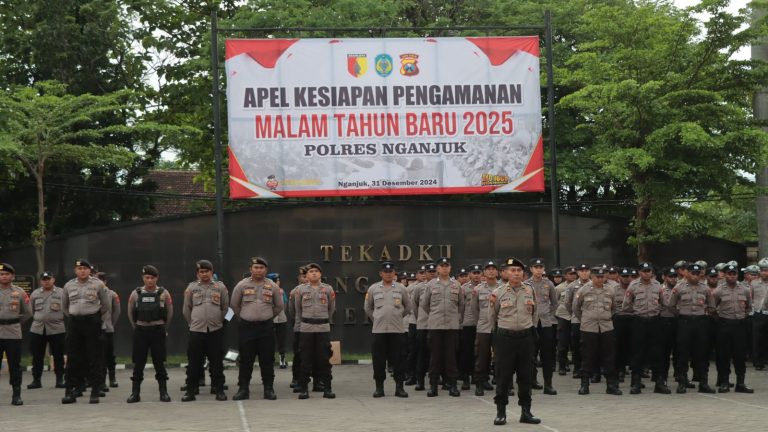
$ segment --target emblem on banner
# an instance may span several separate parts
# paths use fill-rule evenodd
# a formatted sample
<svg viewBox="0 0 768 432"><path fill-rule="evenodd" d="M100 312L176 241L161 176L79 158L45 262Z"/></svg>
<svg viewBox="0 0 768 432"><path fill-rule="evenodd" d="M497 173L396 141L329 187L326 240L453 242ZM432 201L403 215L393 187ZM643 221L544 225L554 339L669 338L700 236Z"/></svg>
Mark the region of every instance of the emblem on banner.
<svg viewBox="0 0 768 432"><path fill-rule="evenodd" d="M279 184L277 180L275 175L269 175L267 180L266 185L270 190L276 190Z"/></svg>
<svg viewBox="0 0 768 432"><path fill-rule="evenodd" d="M393 64L392 57L387 54L378 54L375 59L375 69L377 74L382 77L386 77L390 75L393 69Z"/></svg>
<svg viewBox="0 0 768 432"><path fill-rule="evenodd" d="M400 54L401 64L400 73L404 76L414 76L419 73L418 62L418 54Z"/></svg>
<svg viewBox="0 0 768 432"><path fill-rule="evenodd" d="M347 60L348 72L354 77L361 77L367 72L368 68L367 54L347 54Z"/></svg>

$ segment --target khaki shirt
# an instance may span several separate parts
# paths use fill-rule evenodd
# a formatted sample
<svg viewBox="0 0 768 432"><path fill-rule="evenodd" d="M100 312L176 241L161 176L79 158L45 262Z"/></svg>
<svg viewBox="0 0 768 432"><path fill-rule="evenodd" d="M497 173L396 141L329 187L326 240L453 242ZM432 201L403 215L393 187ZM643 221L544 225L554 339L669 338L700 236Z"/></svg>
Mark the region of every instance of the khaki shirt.
<svg viewBox="0 0 768 432"><path fill-rule="evenodd" d="M663 305L662 288L661 284L655 280L651 280L648 284L642 283L641 278L631 282L625 293L625 296L622 305L623 312L632 312L635 317L654 317L659 316Z"/></svg>
<svg viewBox="0 0 768 432"><path fill-rule="evenodd" d="M406 328L403 318L409 314L412 308L411 301L405 286L397 282L392 282L389 286L385 285L382 280L369 287L364 300L364 310L373 323L372 328L372 333L404 333Z"/></svg>
<svg viewBox="0 0 768 432"><path fill-rule="evenodd" d="M674 307L670 305L670 301L674 291L674 287L670 287L666 284L663 284L662 295L662 308L660 316L666 318L673 318L678 316L678 310Z"/></svg>
<svg viewBox="0 0 768 432"><path fill-rule="evenodd" d="M759 278L750 282L750 288L752 293L753 303L753 307L754 313L761 313L768 314L768 310L766 310L768 303L768 281L764 281Z"/></svg>
<svg viewBox="0 0 768 432"><path fill-rule="evenodd" d="M428 317L427 328L430 330L459 330L463 319L465 305L465 298L462 292L462 289L458 282L454 280L441 281L438 277L426 284L423 299L424 305L422 309L427 311Z"/></svg>
<svg viewBox="0 0 768 432"><path fill-rule="evenodd" d="M52 335L65 333L64 313L62 304L64 293L62 288L58 287L53 287L49 292L40 287L32 292L30 296L30 303L33 314L33 320L30 329L30 333L42 335Z"/></svg>
<svg viewBox="0 0 768 432"><path fill-rule="evenodd" d="M118 320L121 313L120 300L119 295L114 291L108 288L107 288L111 300L110 303L110 320L105 320L102 324L102 330L108 333L114 333L115 326Z"/></svg>
<svg viewBox="0 0 768 432"><path fill-rule="evenodd" d="M711 303L711 291L705 283L701 281L695 285L686 280L683 280L677 283L668 299L666 305L677 310L680 315L685 316L702 316L707 313Z"/></svg>
<svg viewBox="0 0 768 432"><path fill-rule="evenodd" d="M314 287L307 283L299 286L295 298L295 302L296 316L298 320L307 319L321 319L328 320L328 323L320 324L314 324L303 322L300 323L300 331L309 333L322 332L330 332L330 320L335 312L335 293L332 287L324 283L320 283L318 286Z"/></svg>
<svg viewBox="0 0 768 432"><path fill-rule="evenodd" d="M614 289L614 302L616 303L617 309L614 315L623 316L632 316L632 312L626 312L622 310L623 306L623 301L626 294L626 289L621 284L617 284L617 285Z"/></svg>
<svg viewBox="0 0 768 432"><path fill-rule="evenodd" d="M184 293L183 315L189 326L190 331L205 333L216 331L223 327L224 317L229 307L229 294L224 284L219 281L212 281L208 283L203 283L199 280L189 283Z"/></svg>
<svg viewBox="0 0 768 432"><path fill-rule="evenodd" d="M580 331L584 332L599 333L605 333L614 329L612 318L617 308L613 286L606 284L601 288L596 288L591 281L582 286L577 292L574 297L574 303L572 307L573 313L580 321Z"/></svg>
<svg viewBox="0 0 768 432"><path fill-rule="evenodd" d="M474 310L474 314L478 317L477 322L477 327L476 332L481 333L490 334L492 330L492 324L489 317L491 295L498 285L489 286L486 282L482 282L473 289L471 301L468 307Z"/></svg>
<svg viewBox="0 0 768 432"><path fill-rule="evenodd" d="M405 286L407 295L411 301L411 309L408 314L404 317L404 321L407 329L408 326L412 324L416 325L416 317L415 310L416 308L413 302L413 294L415 283Z"/></svg>
<svg viewBox="0 0 768 432"><path fill-rule="evenodd" d="M20 323L8 324L0 324L0 339L22 339L22 333L21 324L27 320L32 316L29 297L22 288L12 284L6 288L0 288L0 319L7 320L19 319Z"/></svg>
<svg viewBox="0 0 768 432"><path fill-rule="evenodd" d="M427 283L425 280L414 285L414 288L412 296L412 302L416 319L417 330L426 330L428 327L428 322L429 314L425 307L424 298L425 288Z"/></svg>
<svg viewBox="0 0 768 432"><path fill-rule="evenodd" d="M135 315L136 302L138 301L138 294L135 289L131 293L128 300L127 309L127 316L132 327L141 326L146 326L165 325L167 329L173 317L173 307L172 298L167 289L163 289L163 294L159 297L160 307L166 309L166 321L161 320L151 321L137 321ZM141 292L144 293L149 292L146 287L141 287ZM162 287L155 287L153 291L157 290Z"/></svg>
<svg viewBox="0 0 768 432"><path fill-rule="evenodd" d="M571 315L566 307L566 289L570 283L565 281L554 287L557 294L558 304L555 314L556 317L566 320L571 321Z"/></svg>
<svg viewBox="0 0 768 432"><path fill-rule="evenodd" d="M280 289L279 287L280 297L283 302L284 307L283 308L277 315L273 320L275 324L280 323L286 323L287 321L286 308L286 303L285 305L286 300L285 296L284 291L281 287Z"/></svg>
<svg viewBox="0 0 768 432"><path fill-rule="evenodd" d="M266 278L260 282L257 282L250 277L240 281L233 290L231 297L230 304L236 316L243 320L252 322L273 320L284 308L283 300L280 288L273 282Z"/></svg>
<svg viewBox="0 0 768 432"><path fill-rule="evenodd" d="M300 332L300 328L301 322L297 319L296 315L295 304L295 297L300 285L295 287L289 292L288 301L288 313L294 321L293 331L296 333Z"/></svg>
<svg viewBox="0 0 768 432"><path fill-rule="evenodd" d="M490 315L490 320L493 327L513 331L521 331L531 328L538 319L535 298L535 294L532 287L524 283L516 287L511 287L509 283L505 283L494 290L491 296Z"/></svg>
<svg viewBox="0 0 768 432"><path fill-rule="evenodd" d="M473 309L469 306L471 302L474 288L478 286L480 283L475 284L470 281L462 286L462 291L464 295L464 302L465 306L464 310L464 314L461 326L464 327L477 326L478 316Z"/></svg>
<svg viewBox="0 0 768 432"><path fill-rule="evenodd" d="M579 318L573 315L573 309L572 311L574 297L576 292L585 284L589 282L589 280L583 281L581 279L577 279L568 285L565 291L565 306L569 315L571 315L571 323L580 323Z"/></svg>
<svg viewBox="0 0 768 432"><path fill-rule="evenodd" d="M533 287L536 298L538 317L542 327L545 328L557 324L555 312L558 307L558 297L553 283L547 277L542 277L538 282L532 277L524 282ZM539 325L538 322L534 324Z"/></svg>
<svg viewBox="0 0 768 432"><path fill-rule="evenodd" d="M716 310L719 317L725 319L744 319L752 309L752 299L748 285L738 281L735 286L731 287L726 284L718 287L712 294L712 305Z"/></svg>
<svg viewBox="0 0 768 432"><path fill-rule="evenodd" d="M62 307L66 315L77 316L85 316L100 313L102 324L110 319L109 315L111 302L112 300L106 287L99 279L91 277L84 282L76 278L69 281L63 287L64 295Z"/></svg>

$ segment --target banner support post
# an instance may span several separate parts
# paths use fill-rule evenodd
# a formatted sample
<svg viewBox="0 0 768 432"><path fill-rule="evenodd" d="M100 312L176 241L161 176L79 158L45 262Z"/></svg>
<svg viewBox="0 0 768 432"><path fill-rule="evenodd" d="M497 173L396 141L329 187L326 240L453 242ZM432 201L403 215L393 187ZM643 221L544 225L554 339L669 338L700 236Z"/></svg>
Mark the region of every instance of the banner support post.
<svg viewBox="0 0 768 432"><path fill-rule="evenodd" d="M220 100L218 40L217 13L215 6L211 13L211 45L212 67L212 95L213 101L212 108L213 112L214 134L215 179L216 194L215 198L216 206L217 235L216 258L216 267L218 273L222 279L225 274L224 238L223 227L224 223L223 210L223 191L222 160L221 135L220 112Z"/></svg>
<svg viewBox="0 0 768 432"><path fill-rule="evenodd" d="M547 105L548 141L550 148L550 180L552 225L553 263L553 267L560 267L560 251L558 197L557 164L555 130L554 95L552 37L551 11L547 10L545 13L545 37L547 85Z"/></svg>

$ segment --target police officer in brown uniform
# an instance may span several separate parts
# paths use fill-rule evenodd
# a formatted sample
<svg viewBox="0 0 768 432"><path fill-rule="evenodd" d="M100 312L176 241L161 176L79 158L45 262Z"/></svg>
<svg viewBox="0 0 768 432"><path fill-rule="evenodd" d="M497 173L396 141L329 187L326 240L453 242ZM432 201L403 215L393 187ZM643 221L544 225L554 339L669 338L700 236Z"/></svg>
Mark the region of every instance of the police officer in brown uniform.
<svg viewBox="0 0 768 432"><path fill-rule="evenodd" d="M33 311L33 319L29 334L29 344L32 357L32 369L33 381L26 388L31 389L42 388L41 379L43 369L46 345L50 346L50 351L54 361L54 368L56 379L56 388L65 388L64 379L64 360L65 330L64 313L62 306L63 298L63 292L62 288L55 286L55 279L52 272L44 271L40 276L41 286L32 292L30 296L30 304Z"/></svg>
<svg viewBox="0 0 768 432"><path fill-rule="evenodd" d="M458 366L459 371L462 381L462 390L470 390L470 377L474 369L474 360L475 340L477 329L477 323L478 317L474 310L469 306L471 301L474 288L480 284L483 270L481 265L477 264L473 264L468 267L469 281L461 285L465 305L464 312L464 316L462 321L459 345Z"/></svg>
<svg viewBox="0 0 768 432"><path fill-rule="evenodd" d="M579 264L576 268L578 279L568 285L565 291L565 306L568 312L571 316L571 323L570 327L571 335L571 345L573 368L573 378L581 378L581 363L582 361L580 336L581 338L580 326L580 322L578 318L573 315L572 309L573 301L575 294L582 286L590 281L591 268L586 264Z"/></svg>
<svg viewBox="0 0 768 432"><path fill-rule="evenodd" d="M250 261L250 277L241 280L233 290L230 303L235 315L239 318L238 333L240 360L239 366L238 391L234 396L232 400L242 400L249 399L249 388L255 359L258 358L262 381L264 386L263 397L268 400L276 399L274 388L274 356L275 350L274 319L283 310L284 306L280 288L276 284L266 277L268 264L264 258L254 256Z"/></svg>
<svg viewBox="0 0 768 432"><path fill-rule="evenodd" d="M558 322L557 329L557 354L559 366L559 375L564 376L571 370L568 364L568 352L570 351L571 327L571 316L566 306L566 290L568 286L577 279L576 267L570 266L563 269L564 277L562 282L555 287L558 298L558 306L555 313Z"/></svg>
<svg viewBox="0 0 768 432"><path fill-rule="evenodd" d="M537 330L536 345L534 353L534 359L537 352L540 352L544 382L543 393L556 396L557 392L552 385L552 380L555 364L555 335L553 326L557 323L555 313L558 306L558 299L554 284L544 276L545 272L545 264L542 258L534 258L530 262L531 277L524 282L533 287L536 298L538 314L538 322L534 324ZM534 364L533 371L533 388L540 389L536 380L537 370Z"/></svg>
<svg viewBox="0 0 768 432"><path fill-rule="evenodd" d="M102 322L102 351L103 355L102 380L102 391L108 392L110 388L115 388L119 386L116 380L116 358L114 352L114 340L115 326L121 313L121 308L119 295L113 290L106 286L106 273L99 272L96 277L104 283L108 291L110 299L110 304L109 311L110 319ZM106 383L107 375L109 379L109 388Z"/></svg>
<svg viewBox="0 0 768 432"><path fill-rule="evenodd" d="M660 315L662 329L661 338L662 336L661 374L667 384L671 365L673 369L673 376L677 381L676 366L674 362L677 358L676 340L677 336L678 310L669 305L673 290L677 283L677 272L671 268L666 268L661 271L663 280L662 286L663 306Z"/></svg>
<svg viewBox="0 0 768 432"><path fill-rule="evenodd" d="M618 381L615 369L615 335L612 318L617 306L613 288L605 283L606 268L597 267L592 269L589 282L581 287L574 296L573 312L580 320L582 364L581 386L577 392L581 395L589 394L590 377L603 371L605 375L607 384L606 393L616 395L623 394L618 386Z"/></svg>
<svg viewBox="0 0 768 432"><path fill-rule="evenodd" d="M168 326L173 316L173 306L171 294L162 287L157 286L159 271L155 266L145 264L142 268L143 286L136 288L129 296L127 308L127 316L134 331L133 336L132 359L133 363L132 384L132 392L126 402L131 403L140 402L140 389L144 376L144 371L147 360L147 355L151 353L153 365L155 370L155 377L158 382L160 399L163 403L172 401L167 390L168 375L165 367L166 353L166 334Z"/></svg>
<svg viewBox="0 0 768 432"><path fill-rule="evenodd" d="M298 268L297 285L288 293L288 306L287 304L288 315L294 320L293 329L292 348L293 352L292 371L292 380L289 387L292 388L294 393L299 393L300 391L298 380L300 373L301 358L299 348L301 322L297 319L295 309L295 297L299 287L306 282L306 268L302 266Z"/></svg>
<svg viewBox="0 0 768 432"><path fill-rule="evenodd" d="M631 312L626 312L621 309L626 291L632 281L631 277L632 269L626 268L620 268L618 273L619 283L614 289L615 301L617 308L613 318L614 328L614 332L617 344L616 355L616 368L619 381L624 382L627 367L630 363L632 347L632 339L631 335L633 316Z"/></svg>
<svg viewBox="0 0 768 432"><path fill-rule="evenodd" d="M425 277L423 268L418 271L409 273L405 287L412 306L410 313L405 318L407 325L407 353L405 361L406 380L405 385L413 385L417 383L417 378L416 369L418 357L418 349L415 307L413 304L413 294L416 286Z"/></svg>
<svg viewBox="0 0 768 432"><path fill-rule="evenodd" d="M456 362L456 355L458 344L459 331L464 314L465 300L458 282L450 278L451 265L449 258L443 257L437 261L437 271L438 277L426 284L422 301L422 311L428 314L427 326L429 330L430 364L429 370L430 380L430 389L427 394L428 397L438 396L438 380L442 374L448 382L450 396L460 396L460 392L456 385L458 372Z"/></svg>
<svg viewBox="0 0 768 432"><path fill-rule="evenodd" d="M768 258L762 258L758 264L758 276L750 282L750 287L753 299L752 334L752 358L753 364L756 370L764 370L768 353L768 310L764 305L768 298Z"/></svg>
<svg viewBox="0 0 768 432"><path fill-rule="evenodd" d="M745 385L745 378L746 368L745 364L746 350L746 316L752 308L752 298L749 288L744 284L738 281L738 267L732 264L727 264L724 269L725 275L725 283L714 290L711 299L711 306L716 310L718 323L717 344L716 352L718 359L718 392L724 393L729 391L730 364L732 360L737 379L734 391L742 393L751 393L755 391Z"/></svg>
<svg viewBox="0 0 768 432"><path fill-rule="evenodd" d="M86 259L80 259L75 262L75 271L76 277L65 284L63 288L64 293L62 307L69 319L67 337L66 391L61 403L68 404L76 402L76 389L81 388L86 374L91 388L89 402L93 404L99 403L103 378L101 331L103 323L110 319L110 304L112 300L106 287L99 279L91 277L91 265Z"/></svg>
<svg viewBox="0 0 768 432"><path fill-rule="evenodd" d="M301 322L300 327L301 332L299 349L301 357L301 366L299 382L301 388L299 399L309 399L308 387L309 377L313 372L316 380L320 380L323 384L323 397L331 399L336 397L331 388L332 374L329 360L331 355L330 344L330 320L335 312L335 293L332 287L322 282L322 269L317 263L306 264L307 274L307 282L299 287L296 293L295 300L296 317Z"/></svg>
<svg viewBox="0 0 768 432"><path fill-rule="evenodd" d="M21 323L29 319L32 315L29 304L30 300L24 290L12 284L15 274L15 269L9 263L0 263L0 359L4 353L7 358L10 378L10 384L12 388L12 405L18 406L23 404L21 397L22 372L20 364L21 356L21 344L22 336Z"/></svg>
<svg viewBox="0 0 768 432"><path fill-rule="evenodd" d="M475 396L483 396L485 390L494 390L493 386L489 382L492 337L491 336L492 326L489 315L490 298L492 293L497 287L498 268L493 261L489 261L484 264L483 273L485 277L485 281L474 287L469 305L477 319L477 327L475 341L475 347L474 382L476 387Z"/></svg>
<svg viewBox="0 0 768 432"><path fill-rule="evenodd" d="M497 413L493 425L502 425L506 423L506 407L508 403L508 392L513 374L518 373L518 403L521 407L520 423L538 424L542 421L531 414L531 403L532 373L534 350L534 325L537 321L537 309L533 287L523 283L525 265L517 258L506 258L504 270L508 282L495 289L492 294L489 314L494 333L494 351L496 358L496 375L497 383L494 401L497 407Z"/></svg>
<svg viewBox="0 0 768 432"><path fill-rule="evenodd" d="M625 293L622 306L623 312L633 312L632 341L632 358L631 365L632 377L630 394L641 394L641 377L645 361L650 365L655 382L654 393L670 394L671 390L667 387L661 374L661 352L662 348L660 335L661 331L661 322L659 317L663 304L662 285L654 279L653 267L650 263L644 262L639 265L639 278L631 282Z"/></svg>
<svg viewBox="0 0 768 432"><path fill-rule="evenodd" d="M415 285L412 295L412 302L416 319L417 337L417 356L416 377L417 382L414 390L418 391L425 390L425 376L430 363L430 351L428 343L428 322L429 314L424 308L423 296L426 290L426 286L436 275L436 265L432 263L424 265L424 280Z"/></svg>
<svg viewBox="0 0 768 432"><path fill-rule="evenodd" d="M385 396L383 384L386 377L386 367L387 363L393 366L396 386L395 396L400 397L409 397L404 388L404 367L402 354L403 346L403 340L402 335L405 328L403 318L410 313L412 306L406 288L394 280L395 268L391 262L383 262L379 273L382 280L369 287L364 300L364 309L367 315L372 321L372 357L375 383L376 387L373 397L378 398Z"/></svg>
<svg viewBox="0 0 768 432"><path fill-rule="evenodd" d="M223 388L224 379L222 346L224 335L223 324L225 315L229 307L229 294L223 282L213 280L213 264L207 260L198 260L196 264L196 270L197 280L189 283L185 290L184 295L183 315L189 326L189 357L186 380L186 390L181 402L195 401L198 392L199 378L203 364L204 356L208 358L211 377L211 389L215 394L218 401L228 400Z"/></svg>

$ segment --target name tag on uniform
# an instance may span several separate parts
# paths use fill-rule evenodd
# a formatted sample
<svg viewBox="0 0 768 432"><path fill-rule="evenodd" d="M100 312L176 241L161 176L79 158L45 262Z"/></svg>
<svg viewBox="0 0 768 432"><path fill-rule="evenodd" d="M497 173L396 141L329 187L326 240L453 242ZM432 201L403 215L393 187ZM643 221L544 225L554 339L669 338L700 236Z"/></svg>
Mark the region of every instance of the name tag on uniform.
<svg viewBox="0 0 768 432"><path fill-rule="evenodd" d="M151 303L156 301L155 297L142 297L142 302L145 303Z"/></svg>
<svg viewBox="0 0 768 432"><path fill-rule="evenodd" d="M243 294L246 295L254 295L256 293L255 289L251 289L253 288L249 289L244 289Z"/></svg>
<svg viewBox="0 0 768 432"><path fill-rule="evenodd" d="M484 295L479 295L479 300L483 300L483 301L488 299L488 295L486 294L482 294Z"/></svg>
<svg viewBox="0 0 768 432"><path fill-rule="evenodd" d="M507 308L512 306L514 304L510 301L506 300L502 301L501 300L500 307L503 308Z"/></svg>
<svg viewBox="0 0 768 432"><path fill-rule="evenodd" d="M374 295L374 300L376 300L383 299L384 297L383 293L378 293Z"/></svg>

